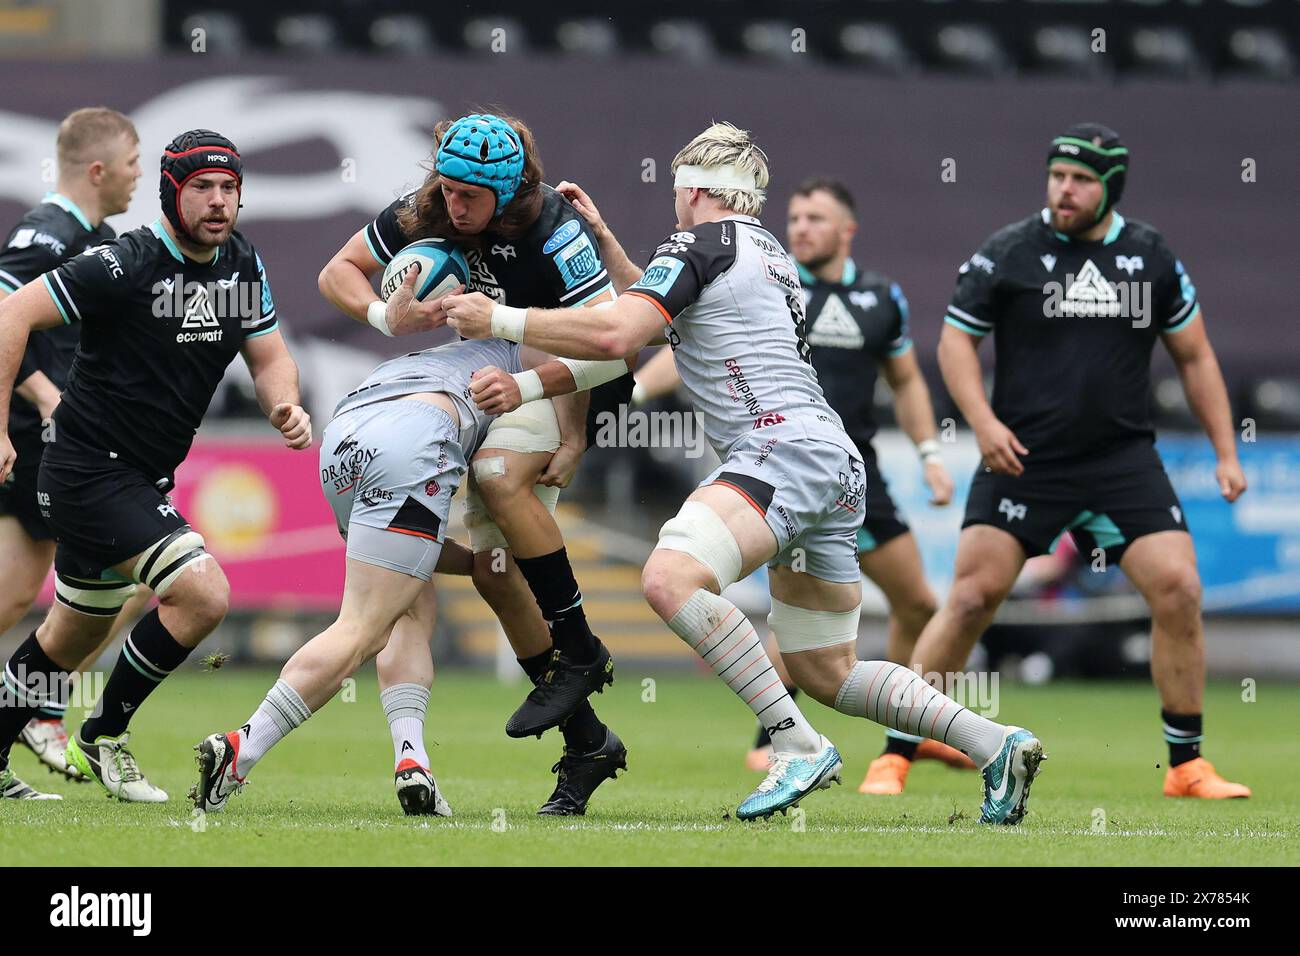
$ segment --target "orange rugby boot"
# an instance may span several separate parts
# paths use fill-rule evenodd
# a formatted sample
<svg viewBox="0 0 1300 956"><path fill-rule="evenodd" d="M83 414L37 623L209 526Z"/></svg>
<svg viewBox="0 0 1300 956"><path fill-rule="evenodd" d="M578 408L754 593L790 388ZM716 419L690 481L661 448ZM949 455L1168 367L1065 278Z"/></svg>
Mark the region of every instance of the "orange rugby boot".
<svg viewBox="0 0 1300 956"><path fill-rule="evenodd" d="M892 753L884 753L870 763L866 776L858 789L858 793L876 795L897 795L903 792L906 779L912 762L900 755Z"/></svg>
<svg viewBox="0 0 1300 956"><path fill-rule="evenodd" d="M1168 769L1162 791L1166 797L1188 797L1208 799L1249 798L1252 791L1246 786L1223 779L1206 759L1198 757Z"/></svg>

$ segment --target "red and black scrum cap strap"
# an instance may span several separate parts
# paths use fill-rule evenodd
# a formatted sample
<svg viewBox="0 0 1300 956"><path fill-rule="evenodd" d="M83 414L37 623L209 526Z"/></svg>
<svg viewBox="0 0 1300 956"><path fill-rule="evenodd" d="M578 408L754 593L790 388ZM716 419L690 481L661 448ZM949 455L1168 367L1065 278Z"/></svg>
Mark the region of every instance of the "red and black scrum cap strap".
<svg viewBox="0 0 1300 956"><path fill-rule="evenodd" d="M186 182L195 176L205 173L222 173L233 176L242 190L242 160L234 144L224 136L211 130L196 129L180 134L165 148L160 165L160 198L162 211L179 234L188 235L179 208L179 195Z"/></svg>

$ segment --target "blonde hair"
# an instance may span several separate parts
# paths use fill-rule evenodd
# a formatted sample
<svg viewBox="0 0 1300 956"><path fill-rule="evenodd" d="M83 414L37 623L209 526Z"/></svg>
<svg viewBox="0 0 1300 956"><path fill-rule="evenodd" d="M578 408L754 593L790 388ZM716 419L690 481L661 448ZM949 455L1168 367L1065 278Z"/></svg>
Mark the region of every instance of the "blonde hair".
<svg viewBox="0 0 1300 956"><path fill-rule="evenodd" d="M57 155L60 168L65 170L88 164L95 161L108 159L116 138L124 134L131 143L138 143L138 134L131 120L121 113L106 107L90 107L76 110L63 119L59 127L57 137Z"/></svg>
<svg viewBox="0 0 1300 956"><path fill-rule="evenodd" d="M761 212L765 203L769 174L766 155L753 141L748 131L742 130L728 122L715 122L691 140L674 158L671 168L674 173L683 165L710 167L733 165L743 172L753 174L757 189L752 190L733 188L712 188L706 190L706 194L717 199L729 209L739 214L757 217Z"/></svg>

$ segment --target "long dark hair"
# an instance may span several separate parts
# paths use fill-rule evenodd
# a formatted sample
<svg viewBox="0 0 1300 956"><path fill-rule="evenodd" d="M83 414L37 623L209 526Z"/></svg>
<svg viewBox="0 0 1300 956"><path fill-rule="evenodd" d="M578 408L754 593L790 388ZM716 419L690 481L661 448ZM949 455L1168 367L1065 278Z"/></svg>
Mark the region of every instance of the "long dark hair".
<svg viewBox="0 0 1300 956"><path fill-rule="evenodd" d="M428 171L425 181L416 192L414 203L399 210L397 214L399 225L411 240L432 237L445 238L478 247L480 236L460 233L450 222L441 188L441 177L435 165L438 146L455 120L442 120L433 128L434 149L425 167ZM535 222L540 213L543 201L541 186L544 173L531 130L517 118L498 113L499 117L515 131L523 147L525 162L519 189L500 214L492 219L485 230L508 239L518 238Z"/></svg>

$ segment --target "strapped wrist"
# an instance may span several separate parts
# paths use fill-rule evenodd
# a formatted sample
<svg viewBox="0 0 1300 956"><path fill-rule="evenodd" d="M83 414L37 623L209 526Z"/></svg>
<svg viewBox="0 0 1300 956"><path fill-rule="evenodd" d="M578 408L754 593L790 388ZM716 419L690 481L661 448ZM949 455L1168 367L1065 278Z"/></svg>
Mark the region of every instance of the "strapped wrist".
<svg viewBox="0 0 1300 956"><path fill-rule="evenodd" d="M393 337L393 333L388 325L386 308L388 304L382 300L374 300L367 308L367 322L387 337Z"/></svg>
<svg viewBox="0 0 1300 956"><path fill-rule="evenodd" d="M491 331L493 336L499 338L518 343L524 343L524 331L527 315L527 309L497 304L493 306L491 318Z"/></svg>

